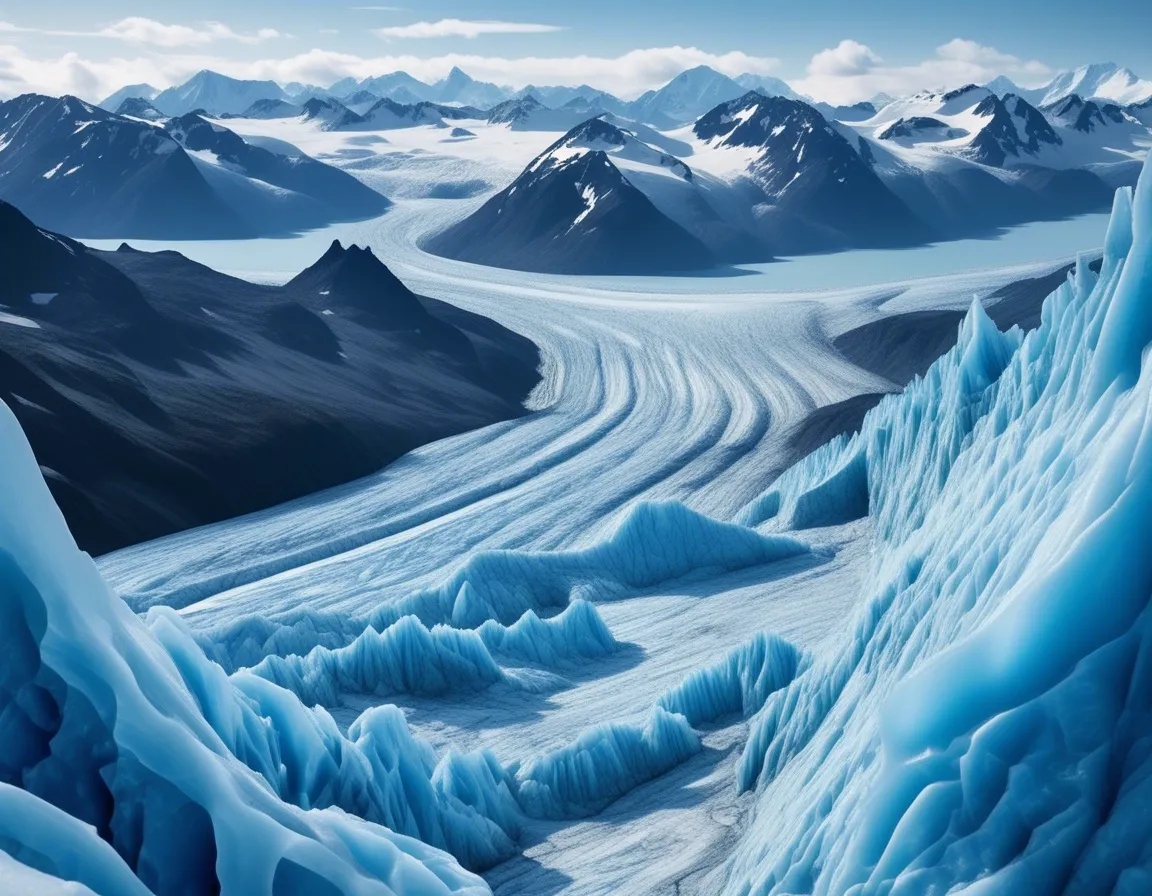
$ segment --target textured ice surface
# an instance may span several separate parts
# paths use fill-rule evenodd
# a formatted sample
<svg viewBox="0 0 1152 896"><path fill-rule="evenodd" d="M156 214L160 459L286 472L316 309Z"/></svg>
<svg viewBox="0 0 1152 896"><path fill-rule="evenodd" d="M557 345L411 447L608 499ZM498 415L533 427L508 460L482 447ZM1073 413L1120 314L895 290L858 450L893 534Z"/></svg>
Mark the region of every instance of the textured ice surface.
<svg viewBox="0 0 1152 896"><path fill-rule="evenodd" d="M748 717L761 709L769 696L793 680L802 665L802 656L793 645L776 636L761 633L749 642L734 649L716 665L694 671L675 688L660 698L660 707L681 715L692 725L706 724L736 712Z"/></svg>
<svg viewBox="0 0 1152 896"><path fill-rule="evenodd" d="M700 740L684 718L656 706L643 726L615 723L598 726L583 733L574 743L531 760L516 773L517 798L528 815L545 818L571 818L591 815L636 786L660 775L682 762L700 749Z"/></svg>
<svg viewBox="0 0 1152 896"><path fill-rule="evenodd" d="M343 812L308 810L333 804L433 841L439 824L443 841L468 858L493 860L508 843L497 827L448 791L434 791L431 750L412 739L396 709L369 712L345 739L325 713L308 711L289 693L251 675L234 684L203 656L172 611L156 611L150 629L107 589L91 560L76 549L15 419L6 407L0 407L0 491L0 636L4 661L0 668L0 845L23 864L107 896L151 892L300 893L444 893L481 891L484 885L442 851Z"/></svg>
<svg viewBox="0 0 1152 896"><path fill-rule="evenodd" d="M496 550L480 552L467 560L441 584L380 606L366 615L299 611L274 620L253 616L209 632L200 642L212 658L228 669L257 665L265 656L309 653L316 646L338 648L348 644L370 628L383 632L405 616L414 616L427 627L446 624L458 629L479 628L483 640L523 659L541 660L575 654L592 655L602 653L608 634L591 606L580 608L542 641L530 647L518 632L538 624L523 615L561 611L589 592L602 600L693 574L741 569L806 554L812 548L788 535L764 535L751 529L706 517L675 501L639 503L632 507L609 538L583 550L545 552ZM497 634L501 629L481 628L490 621L513 627L509 635ZM277 681L289 680L277 672Z"/></svg>
<svg viewBox="0 0 1152 896"><path fill-rule="evenodd" d="M902 394L886 399L868 415L859 436L834 441L780 478L775 499L758 501L746 513L786 526L852 464L862 464L868 502L878 538L867 598L842 640L769 700L754 724L738 770L741 786L759 788L757 812L737 851L710 883L714 890L732 893L1144 893L1152 884L1152 622L1147 537L1152 528L1152 370L1142 363L1152 330L1152 174L1147 168L1135 192L1118 193L1099 278L1084 265L1046 301L1039 330L1000 334L975 304L952 351Z"/></svg>

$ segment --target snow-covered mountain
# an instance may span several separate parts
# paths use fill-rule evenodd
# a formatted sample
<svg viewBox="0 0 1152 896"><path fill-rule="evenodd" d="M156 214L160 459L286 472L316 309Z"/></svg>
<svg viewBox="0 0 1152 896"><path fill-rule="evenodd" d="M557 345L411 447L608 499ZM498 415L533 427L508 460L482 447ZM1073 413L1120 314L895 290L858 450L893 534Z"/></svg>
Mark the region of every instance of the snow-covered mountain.
<svg viewBox="0 0 1152 896"><path fill-rule="evenodd" d="M575 87L561 86L544 86L530 85L514 93L511 100L531 96L540 101L543 105L553 108L589 108L593 107L613 112L623 112L626 103L608 92L585 85Z"/></svg>
<svg viewBox="0 0 1152 896"><path fill-rule="evenodd" d="M0 198L14 204L52 229L79 236L161 238L221 238L253 236L258 232L212 188L194 161L166 131L149 123L112 114L69 95L59 98L28 94L0 104Z"/></svg>
<svg viewBox="0 0 1152 896"><path fill-rule="evenodd" d="M1085 99L1097 99L1111 101L1120 105L1138 104L1152 98L1152 81L1139 78L1130 70L1111 63L1097 63L1080 67L1070 72L1061 73L1039 90L1043 93L1036 99L1039 105L1048 105L1075 94Z"/></svg>
<svg viewBox="0 0 1152 896"><path fill-rule="evenodd" d="M491 124L503 124L514 130L557 131L566 131L590 117L588 113L582 110L569 108L551 108L543 104L532 94L526 95L499 103L488 112L487 119Z"/></svg>
<svg viewBox="0 0 1152 896"><path fill-rule="evenodd" d="M510 91L491 83L477 81L458 67L453 67L445 79L432 85L433 95L428 98L439 103L474 107L483 109L488 108L510 97ZM368 85L363 85L368 89L373 89Z"/></svg>
<svg viewBox="0 0 1152 896"><path fill-rule="evenodd" d="M419 80L405 72L399 71L378 76L366 78L357 82L350 79L339 81L329 89L338 96L345 96L358 90L368 91L382 98L390 98L404 104L422 101L433 101L436 97L436 91L431 85Z"/></svg>
<svg viewBox="0 0 1152 896"><path fill-rule="evenodd" d="M368 128L373 129L392 129L414 127L424 125L447 126L446 121L471 120L478 120L486 117L482 111L470 107L450 106L424 101L413 104L403 104L384 97L360 116L361 122L351 123L344 129Z"/></svg>
<svg viewBox="0 0 1152 896"><path fill-rule="evenodd" d="M367 89L358 89L339 98L346 107L358 114L362 115L384 97ZM420 101L416 98L415 102Z"/></svg>
<svg viewBox="0 0 1152 896"><path fill-rule="evenodd" d="M241 114L255 102L264 99L290 100L282 88L273 81L241 80L229 77L210 70L202 70L180 85L161 91L152 101L154 106L167 116L178 116L197 110L203 110L211 114L218 115L226 113Z"/></svg>
<svg viewBox="0 0 1152 896"><path fill-rule="evenodd" d="M189 113L169 120L165 125L166 130L194 159L202 174L222 198L258 232L292 231L317 227L333 221L362 219L380 214L389 206L388 200L344 171L311 158L300 152L286 154L251 144L234 132L195 113ZM306 110L315 103L323 107L322 112L333 111L314 98L304 105Z"/></svg>
<svg viewBox="0 0 1152 896"><path fill-rule="evenodd" d="M761 194L755 226L759 236L779 254L855 246L911 244L923 240L930 231L880 180L856 145L824 119L816 108L800 101L751 93L719 105L697 121L691 132L711 153L737 159L736 174L753 183Z"/></svg>
<svg viewBox="0 0 1152 896"><path fill-rule="evenodd" d="M684 72L659 89L649 91L627 105L625 112L626 117L661 127L666 127L691 122L719 104L745 94L749 90L733 79L707 66L702 65Z"/></svg>
<svg viewBox="0 0 1152 896"><path fill-rule="evenodd" d="M125 100L138 97L148 101L152 100L160 93L159 89L145 83L127 85L101 100L97 105L109 112L115 112Z"/></svg>
<svg viewBox="0 0 1152 896"><path fill-rule="evenodd" d="M925 92L893 102L865 121L850 123L862 136L909 150L918 147L923 164L929 164L933 153L950 153L996 168L1036 166L1058 169L1079 168L1090 165L1127 164L1129 181L1135 176L1135 166L1152 143L1152 132L1114 104L1086 102L1075 94L1039 109L1017 94L998 95L992 88L969 85L946 93Z"/></svg>
<svg viewBox="0 0 1152 896"><path fill-rule="evenodd" d="M746 90L753 90L768 96L779 96L791 99L804 99L791 88L787 83L780 79L772 76L746 73L736 77L734 81Z"/></svg>
<svg viewBox="0 0 1152 896"><path fill-rule="evenodd" d="M330 131L350 129L364 125L365 120L362 116L351 110L339 101L331 98L312 98L305 102L301 111L301 115L305 120L318 122L321 129Z"/></svg>
<svg viewBox="0 0 1152 896"><path fill-rule="evenodd" d="M691 171L681 162L647 146L611 124L593 118L577 126L535 159L511 185L490 199L479 210L428 242L427 249L442 255L483 264L556 273L647 273L696 269L713 265L713 257L704 244L661 212L631 180L631 169L640 167L683 183L691 179Z"/></svg>
<svg viewBox="0 0 1152 896"><path fill-rule="evenodd" d="M1039 88L1021 88L1005 76L999 76L985 86L1000 96L1011 93L1022 97L1037 107L1049 106L1075 95L1085 100L1100 100L1122 106L1138 104L1152 99L1152 81L1140 78L1130 70L1110 62L1085 65L1074 70L1061 72Z"/></svg>

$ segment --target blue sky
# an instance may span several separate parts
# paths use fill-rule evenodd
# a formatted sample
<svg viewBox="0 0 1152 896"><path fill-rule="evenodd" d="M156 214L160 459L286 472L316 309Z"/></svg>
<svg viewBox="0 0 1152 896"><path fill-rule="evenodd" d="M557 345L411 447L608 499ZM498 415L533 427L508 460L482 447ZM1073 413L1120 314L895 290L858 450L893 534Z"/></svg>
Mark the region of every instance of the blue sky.
<svg viewBox="0 0 1152 896"><path fill-rule="evenodd" d="M239 76L324 83L346 74L362 76L399 66L432 80L457 63L476 76L508 84L586 82L629 96L663 82L681 68L704 62L732 74L747 70L778 75L819 97L847 102L876 93L944 86L1003 72L1023 83L1041 83L1054 71L1093 61L1112 60L1152 78L1152 4L1101 0L1088 7L1030 0L935 3L883 0L868 3L801 0L796 2L600 0L545 4L535 0L433 0L412 5L362 2L341 5L293 0L203 0L193 3L56 0L50 3L0 5L0 94L9 95L29 89L96 95L128 81L175 83L204 66Z"/></svg>

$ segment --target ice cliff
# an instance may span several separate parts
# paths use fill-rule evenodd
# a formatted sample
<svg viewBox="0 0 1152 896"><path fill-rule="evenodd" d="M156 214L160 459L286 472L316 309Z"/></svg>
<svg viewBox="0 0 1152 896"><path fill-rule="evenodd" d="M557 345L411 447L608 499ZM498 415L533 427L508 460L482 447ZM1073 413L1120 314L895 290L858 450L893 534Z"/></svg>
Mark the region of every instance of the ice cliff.
<svg viewBox="0 0 1152 896"><path fill-rule="evenodd" d="M744 521L781 529L834 523L863 508L875 523L875 560L856 620L837 646L823 652L790 684L772 695L756 717L738 769L739 785L759 790L756 814L733 857L713 876L714 891L735 894L840 893L1146 893L1152 891L1152 571L1147 544L1152 527L1152 370L1144 360L1152 332L1152 172L1146 167L1137 188L1117 193L1099 277L1082 264L1046 301L1038 330L1000 333L975 303L959 331L958 345L901 394L887 398L866 417L859 435L839 439L800 462L746 510Z"/></svg>

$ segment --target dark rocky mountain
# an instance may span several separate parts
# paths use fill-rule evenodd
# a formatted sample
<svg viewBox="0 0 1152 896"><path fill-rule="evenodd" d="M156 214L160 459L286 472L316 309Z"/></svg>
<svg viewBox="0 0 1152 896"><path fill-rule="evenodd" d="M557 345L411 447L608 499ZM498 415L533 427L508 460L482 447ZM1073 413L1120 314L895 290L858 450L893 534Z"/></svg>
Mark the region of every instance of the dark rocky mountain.
<svg viewBox="0 0 1152 896"><path fill-rule="evenodd" d="M711 267L716 261L704 244L658 210L654 203L614 165L605 149L590 148L599 143L609 148L622 145L620 130L595 118L576 127L533 161L511 185L490 199L480 209L427 243L429 251L461 260L516 269L560 273L615 274L675 272Z"/></svg>
<svg viewBox="0 0 1152 896"><path fill-rule="evenodd" d="M1091 133L1101 127L1107 127L1111 124L1125 124L1128 120L1123 109L1116 104L1084 100L1075 93L1043 108L1043 112L1059 121L1066 126L1083 133Z"/></svg>
<svg viewBox="0 0 1152 896"><path fill-rule="evenodd" d="M129 237L162 239L251 237L258 230L222 198L208 182L199 168L167 131L147 123L112 114L70 96L58 98L28 94L0 104L0 199L17 204L52 229L83 237Z"/></svg>
<svg viewBox="0 0 1152 896"><path fill-rule="evenodd" d="M362 115L363 123L352 127L358 126L383 129L404 128L432 124L443 124L447 121L476 120L486 118L485 113L476 108L464 106L448 106L423 100L414 104L404 104L388 98L383 98Z"/></svg>
<svg viewBox="0 0 1152 896"><path fill-rule="evenodd" d="M184 148L194 153L206 177L226 200L257 229L263 232L285 232L318 226L338 220L356 220L379 215L389 207L388 200L344 171L311 158L301 153L285 154L249 143L237 134L193 112L167 121L164 128ZM314 99L308 101L304 108L326 102Z"/></svg>
<svg viewBox="0 0 1152 896"><path fill-rule="evenodd" d="M550 108L542 103L533 95L529 94L497 104L488 111L487 121L492 124L505 124L515 130L567 131L590 117L586 112L566 107L559 109Z"/></svg>
<svg viewBox="0 0 1152 896"><path fill-rule="evenodd" d="M166 117L147 100L141 97L128 97L115 109L115 114L122 116L141 119L149 121L161 121Z"/></svg>
<svg viewBox="0 0 1152 896"><path fill-rule="evenodd" d="M882 140L913 139L924 136L934 140L948 139L950 134L962 136L944 122L929 116L910 116L906 118L899 118L881 132L877 138Z"/></svg>
<svg viewBox="0 0 1152 896"><path fill-rule="evenodd" d="M278 119L298 117L303 113L303 106L277 98L264 98L256 101L236 117L259 119ZM227 118L232 116L226 114L220 117Z"/></svg>
<svg viewBox="0 0 1152 896"><path fill-rule="evenodd" d="M715 147L745 147L757 150L746 175L760 191L763 209L756 225L762 238L778 255L850 247L907 245L929 239L930 228L887 188L855 146L805 102L751 92L738 99L721 104L695 122L695 136Z"/></svg>
<svg viewBox="0 0 1152 896"><path fill-rule="evenodd" d="M174 252L99 252L35 226L11 205L0 203L0 263L6 274L0 281L0 396L15 412L80 546L94 553L244 513L371 473L417 445L525 413L521 403L537 381L538 353L531 343L484 318L411 293L370 251L333 245L320 260L283 287L257 285L217 273Z"/></svg>
<svg viewBox="0 0 1152 896"><path fill-rule="evenodd" d="M351 110L338 100L330 99L313 98L305 102L302 109L303 117L307 120L320 122L321 129L331 131L355 128L364 125L366 119Z"/></svg>
<svg viewBox="0 0 1152 896"><path fill-rule="evenodd" d="M1063 141L1041 112L1017 95L1009 94L1002 99L990 91L975 108L975 114L990 118L968 145L967 153L973 160L996 167L1002 167L1009 156L1018 158L1026 154L1036 156L1043 146L1059 146ZM971 85L968 90L981 90Z"/></svg>

